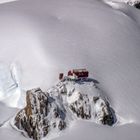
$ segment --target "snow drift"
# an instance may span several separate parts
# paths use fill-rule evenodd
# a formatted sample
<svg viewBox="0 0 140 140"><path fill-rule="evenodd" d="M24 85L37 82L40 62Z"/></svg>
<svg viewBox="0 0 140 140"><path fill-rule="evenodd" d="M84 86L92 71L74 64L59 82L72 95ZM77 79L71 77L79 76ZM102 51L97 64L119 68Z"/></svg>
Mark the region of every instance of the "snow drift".
<svg viewBox="0 0 140 140"><path fill-rule="evenodd" d="M21 80L20 77L21 79L20 71L21 73L20 66L18 64L14 63L12 63L9 67L8 65L4 63L0 63L0 76L1 74L0 81L0 101L6 105L10 107L19 108L23 108L25 105L25 93L21 86Z"/></svg>

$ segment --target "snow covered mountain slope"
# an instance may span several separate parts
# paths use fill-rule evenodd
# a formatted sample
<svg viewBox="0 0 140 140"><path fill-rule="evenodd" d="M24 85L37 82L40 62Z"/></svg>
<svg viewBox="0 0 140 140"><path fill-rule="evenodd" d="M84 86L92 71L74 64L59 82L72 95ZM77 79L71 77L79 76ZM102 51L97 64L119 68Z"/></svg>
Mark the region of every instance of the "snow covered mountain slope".
<svg viewBox="0 0 140 140"><path fill-rule="evenodd" d="M129 139L137 140L140 136L138 132L140 123L139 119L140 115L139 101L140 81L140 46L139 48L140 40L140 17L139 10L136 9L127 5L118 4L113 7L109 6L102 1L90 0L70 0L72 1L64 0L23 0L21 1L13 2L0 5L0 60L10 63L17 61L22 65L22 85L25 90L40 86L41 88L46 90L56 82L59 72L74 68L81 68L86 67L91 73L91 77L100 80L100 87L109 98L113 108L123 121L122 126L115 127L114 129L94 125L84 122L72 127L72 132L61 139L68 139L68 135L75 139L83 139L88 137L90 139L96 135L99 140L106 138L109 140L118 139L118 135L120 140ZM101 131L103 136L96 134L100 134Z"/></svg>
<svg viewBox="0 0 140 140"><path fill-rule="evenodd" d="M77 140L75 139L82 140L86 140L84 139L91 140L93 138L101 140L118 140L116 139L125 140L130 140L134 139L135 140L139 139L139 125L133 124L129 124L117 127L112 128L108 127L102 127L102 126L87 122L81 121L80 121L74 125L72 129L62 136L59 137L54 139L55 140L70 140L72 139ZM129 134L130 133L132 134Z"/></svg>
<svg viewBox="0 0 140 140"><path fill-rule="evenodd" d="M0 102L0 127L7 121L10 119L11 119L11 116L12 118L15 114L16 112L17 114L18 109L14 108L7 107L6 105Z"/></svg>

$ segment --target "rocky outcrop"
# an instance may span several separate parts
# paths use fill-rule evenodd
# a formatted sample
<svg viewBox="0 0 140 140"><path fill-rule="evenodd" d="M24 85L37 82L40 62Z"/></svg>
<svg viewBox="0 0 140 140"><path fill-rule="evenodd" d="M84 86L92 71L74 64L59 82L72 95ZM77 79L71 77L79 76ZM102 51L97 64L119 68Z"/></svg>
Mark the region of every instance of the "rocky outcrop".
<svg viewBox="0 0 140 140"><path fill-rule="evenodd" d="M74 102L69 105L71 110L77 115L77 117L84 119L90 119L91 117L91 107L89 101L88 95L83 95L85 94L77 93L79 94L79 98Z"/></svg>
<svg viewBox="0 0 140 140"><path fill-rule="evenodd" d="M50 89L45 93L39 88L30 90L26 92L26 107L23 109L16 115L15 120L15 125L18 129L22 130L27 133L29 137L35 140L39 140L44 137L50 132L54 130L56 130L55 132L61 131L61 130L65 129L71 119L70 119L73 115L80 119L92 121L94 120L96 122L105 125L109 125L111 126L116 122L115 113L106 99L101 96L97 96L99 91L96 84L92 81L71 81L67 80L59 83L55 86Z"/></svg>
<svg viewBox="0 0 140 140"><path fill-rule="evenodd" d="M93 97L94 107L94 116L97 121L101 122L101 124L112 126L116 121L115 113L114 111L110 106L110 105L106 99L102 99L101 97Z"/></svg>
<svg viewBox="0 0 140 140"><path fill-rule="evenodd" d="M131 6L133 6L138 9L140 9L140 1L138 0L133 1L135 0L128 0L127 3L128 4Z"/></svg>
<svg viewBox="0 0 140 140"><path fill-rule="evenodd" d="M35 140L39 140L43 137L47 135L51 129L56 129L63 130L66 126L65 117L66 117L65 113L66 113L64 109L59 107L58 103L56 104L54 99L53 98L49 96L49 94L42 92L43 91L39 88L35 89L27 91L26 96L26 102L27 104L25 108L18 113L15 119L15 125L16 125L18 129L26 131L29 137L34 139Z"/></svg>
<svg viewBox="0 0 140 140"><path fill-rule="evenodd" d="M116 122L115 113L106 100L101 98L102 97L93 97L93 100L90 100L87 94L84 94L78 93L79 97L78 96L77 100L72 103L69 104L69 106L73 113L79 118L88 120L92 118L96 120L97 122L102 124L105 125L109 125L111 126Z"/></svg>
<svg viewBox="0 0 140 140"><path fill-rule="evenodd" d="M140 2L138 2L134 4L134 8L135 7L138 9L140 9Z"/></svg>

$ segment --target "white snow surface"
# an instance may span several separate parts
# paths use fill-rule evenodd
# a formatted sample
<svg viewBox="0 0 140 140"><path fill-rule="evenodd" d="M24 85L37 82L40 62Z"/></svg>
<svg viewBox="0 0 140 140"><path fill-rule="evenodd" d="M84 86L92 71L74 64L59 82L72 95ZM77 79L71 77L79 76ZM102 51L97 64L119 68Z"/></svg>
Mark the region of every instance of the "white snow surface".
<svg viewBox="0 0 140 140"><path fill-rule="evenodd" d="M16 1L18 0L0 0L0 4L11 2Z"/></svg>
<svg viewBox="0 0 140 140"><path fill-rule="evenodd" d="M20 70L20 66L19 68L18 64L14 63L9 66L5 64L1 63L0 64L0 76L1 74L0 81L0 101L6 105L12 107L23 108L25 105L25 95L26 97L24 90L23 91L21 87Z"/></svg>
<svg viewBox="0 0 140 140"><path fill-rule="evenodd" d="M102 1L92 0L29 0L23 0L2 4L0 6L0 59L1 63L11 64L16 61L21 65L22 69L22 89L26 90L32 88L40 86L42 88L46 90L57 81L59 72L66 72L70 69L75 68L87 68L90 73L90 77L97 79L100 83L100 88L109 99L114 109L119 116L123 123L115 127L106 127L87 122L81 122L75 123L67 133L56 139L67 140L72 139L76 140L79 139L83 140L88 139L90 140L94 138L100 140L106 139L109 140L133 140L138 140L140 137L139 131L140 127L140 104L139 100L140 96L140 46L140 11L137 9L128 5L116 2L114 3L106 3ZM14 140L23 140L28 138L25 138L9 126L0 128L0 139L5 140L9 139ZM7 100L6 93L1 90L9 84L0 81L0 97L5 97L5 103L11 106L8 102L12 102L12 105L16 102ZM6 113L3 111L3 105L1 104L0 110L5 117ZM5 71L0 71L0 80L4 75ZM3 81L5 81L10 74L6 74ZM17 93L12 91L11 94L15 95ZM9 83L13 83L11 79Z"/></svg>

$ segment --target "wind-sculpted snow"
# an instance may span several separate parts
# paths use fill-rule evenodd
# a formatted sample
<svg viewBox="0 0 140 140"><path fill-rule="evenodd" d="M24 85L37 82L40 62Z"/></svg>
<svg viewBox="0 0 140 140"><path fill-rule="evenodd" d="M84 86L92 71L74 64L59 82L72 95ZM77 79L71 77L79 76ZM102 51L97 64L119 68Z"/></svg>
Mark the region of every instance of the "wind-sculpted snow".
<svg viewBox="0 0 140 140"><path fill-rule="evenodd" d="M10 66L5 64L6 63L0 63L0 101L6 105L10 107L21 108L23 108L25 105L24 98L25 100L25 93L22 89L21 87L21 83L20 66L18 64L14 63L13 62Z"/></svg>
<svg viewBox="0 0 140 140"><path fill-rule="evenodd" d="M71 116L76 115L75 117L85 120L89 120L95 122L105 125L109 125L112 126L116 121L115 114L116 113L112 111L110 106L108 102L98 93L99 89L95 92L95 90L93 90L97 88L96 84L92 81L87 81L81 80L75 81L67 78L62 81L57 84L57 85L50 89L46 93L41 90L40 88L34 89L27 91L26 96L26 107L17 114L15 120L15 124L18 129L23 130L27 133L29 137L34 139L35 140L39 140L44 137L49 133L55 130L57 132L58 132L64 129L70 125L68 124L72 121ZM85 91L81 91L84 86ZM91 90L89 93L88 90Z"/></svg>

